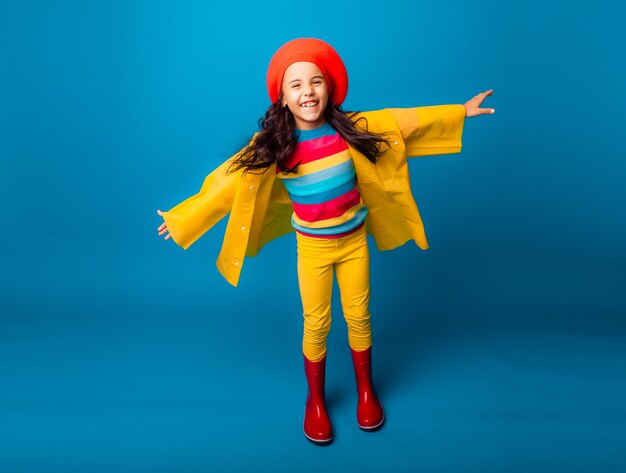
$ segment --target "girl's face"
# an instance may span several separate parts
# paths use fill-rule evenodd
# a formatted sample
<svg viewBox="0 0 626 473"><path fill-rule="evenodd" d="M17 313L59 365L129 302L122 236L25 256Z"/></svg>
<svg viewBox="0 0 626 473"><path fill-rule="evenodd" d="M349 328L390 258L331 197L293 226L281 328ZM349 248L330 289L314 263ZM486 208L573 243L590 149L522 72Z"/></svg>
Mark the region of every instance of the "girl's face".
<svg viewBox="0 0 626 473"><path fill-rule="evenodd" d="M325 123L324 111L329 99L327 83L321 71L313 62L297 62L290 65L286 70L283 78L282 91L282 105L288 107L295 119L296 129L307 130L317 128Z"/></svg>

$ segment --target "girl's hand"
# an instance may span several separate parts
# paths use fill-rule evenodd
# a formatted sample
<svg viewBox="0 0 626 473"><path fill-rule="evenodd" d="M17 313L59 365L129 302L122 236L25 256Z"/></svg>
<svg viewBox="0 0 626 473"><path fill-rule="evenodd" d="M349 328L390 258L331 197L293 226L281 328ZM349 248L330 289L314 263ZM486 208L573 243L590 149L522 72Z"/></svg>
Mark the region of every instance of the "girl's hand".
<svg viewBox="0 0 626 473"><path fill-rule="evenodd" d="M159 235L162 235L168 231L167 229L167 225L165 222L161 224L157 229ZM168 232L164 239L167 240L171 238L171 236ZM162 212L161 210L157 210L157 214L160 216L162 216Z"/></svg>
<svg viewBox="0 0 626 473"><path fill-rule="evenodd" d="M493 94L493 88L485 92L480 93L474 97L464 104L466 111L466 117L471 117L484 114L491 114L495 113L495 109L489 108L479 108L482 103L486 97Z"/></svg>

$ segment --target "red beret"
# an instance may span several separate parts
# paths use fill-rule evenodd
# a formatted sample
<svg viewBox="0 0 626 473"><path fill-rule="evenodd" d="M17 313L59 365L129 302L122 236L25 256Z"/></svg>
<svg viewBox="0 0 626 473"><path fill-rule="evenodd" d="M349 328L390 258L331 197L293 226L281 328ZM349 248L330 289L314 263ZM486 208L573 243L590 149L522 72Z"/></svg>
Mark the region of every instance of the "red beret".
<svg viewBox="0 0 626 473"><path fill-rule="evenodd" d="M279 98L282 86L283 77L286 69L295 62L310 62L316 64L322 72L328 84L330 100L334 105L341 105L347 96L348 84L347 72L343 62L335 50L327 43L321 40L312 38L299 38L286 43L277 50L270 61L266 79L268 92L271 102L275 103Z"/></svg>

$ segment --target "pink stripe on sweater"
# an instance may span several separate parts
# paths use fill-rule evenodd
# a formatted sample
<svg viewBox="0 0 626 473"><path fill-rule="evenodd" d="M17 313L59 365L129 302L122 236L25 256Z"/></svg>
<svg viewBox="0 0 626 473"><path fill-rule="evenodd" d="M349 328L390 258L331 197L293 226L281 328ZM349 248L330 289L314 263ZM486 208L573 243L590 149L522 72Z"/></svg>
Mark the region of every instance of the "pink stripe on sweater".
<svg viewBox="0 0 626 473"><path fill-rule="evenodd" d="M328 157L348 149L347 143L343 140L339 134L332 136L326 136L298 143L294 152L284 165L290 168L299 163L304 164L323 158Z"/></svg>
<svg viewBox="0 0 626 473"><path fill-rule="evenodd" d="M348 192L326 202L318 204L298 204L293 202L294 211L298 218L307 222L313 222L338 217L342 215L348 210L356 205L360 203L360 197L357 189L355 188Z"/></svg>

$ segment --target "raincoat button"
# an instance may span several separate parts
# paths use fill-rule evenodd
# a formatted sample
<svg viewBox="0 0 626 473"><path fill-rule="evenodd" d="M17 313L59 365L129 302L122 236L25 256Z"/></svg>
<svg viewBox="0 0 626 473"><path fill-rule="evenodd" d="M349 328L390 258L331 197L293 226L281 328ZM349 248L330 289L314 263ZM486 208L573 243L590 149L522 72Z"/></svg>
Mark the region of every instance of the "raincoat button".
<svg viewBox="0 0 626 473"><path fill-rule="evenodd" d="M235 266L239 266L239 262L235 262L235 264L234 262Z"/></svg>
<svg viewBox="0 0 626 473"><path fill-rule="evenodd" d="M241 229L243 231L247 228L244 226L242 226Z"/></svg>
<svg viewBox="0 0 626 473"><path fill-rule="evenodd" d="M249 186L249 189L252 190L254 189L254 186L250 185L252 186Z"/></svg>
<svg viewBox="0 0 626 473"><path fill-rule="evenodd" d="M398 141L394 141L393 144L396 145L398 144Z"/></svg>

